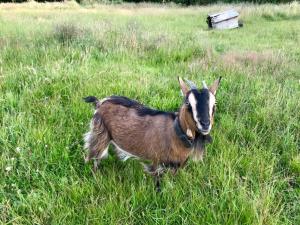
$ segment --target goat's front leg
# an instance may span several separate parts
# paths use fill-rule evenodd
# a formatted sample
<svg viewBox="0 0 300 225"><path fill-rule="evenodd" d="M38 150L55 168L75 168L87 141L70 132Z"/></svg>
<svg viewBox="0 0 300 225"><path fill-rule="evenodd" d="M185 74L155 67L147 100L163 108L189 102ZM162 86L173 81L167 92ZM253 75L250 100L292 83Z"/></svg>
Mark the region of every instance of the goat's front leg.
<svg viewBox="0 0 300 225"><path fill-rule="evenodd" d="M165 172L165 168L162 165L148 164L143 163L145 170L148 174L152 175L154 179L155 187L156 191L159 192L161 191L161 181L162 177Z"/></svg>
<svg viewBox="0 0 300 225"><path fill-rule="evenodd" d="M155 188L156 192L161 192L161 180L165 172L165 168L164 166L159 164L159 165L154 166L153 177L154 175Z"/></svg>
<svg viewBox="0 0 300 225"><path fill-rule="evenodd" d="M161 181L163 174L163 173L155 175L154 174L155 188L156 192L161 192Z"/></svg>

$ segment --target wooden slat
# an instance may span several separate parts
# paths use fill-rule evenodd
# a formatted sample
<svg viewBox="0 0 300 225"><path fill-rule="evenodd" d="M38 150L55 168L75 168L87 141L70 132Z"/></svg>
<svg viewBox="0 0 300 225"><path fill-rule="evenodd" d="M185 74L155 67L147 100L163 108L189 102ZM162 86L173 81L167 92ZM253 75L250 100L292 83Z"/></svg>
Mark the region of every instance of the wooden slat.
<svg viewBox="0 0 300 225"><path fill-rule="evenodd" d="M226 20L237 17L240 15L234 10L228 10L230 11L226 11L212 17L212 22L216 22L215 23Z"/></svg>

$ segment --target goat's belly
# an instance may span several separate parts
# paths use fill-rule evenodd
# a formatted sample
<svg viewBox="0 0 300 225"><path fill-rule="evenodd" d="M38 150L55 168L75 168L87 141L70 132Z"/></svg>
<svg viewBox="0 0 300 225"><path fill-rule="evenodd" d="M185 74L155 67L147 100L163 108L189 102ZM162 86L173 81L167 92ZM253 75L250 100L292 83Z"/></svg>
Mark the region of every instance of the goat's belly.
<svg viewBox="0 0 300 225"><path fill-rule="evenodd" d="M141 158L137 156L124 149L123 149L113 141L110 142L115 146L115 149L118 156L121 160L125 161L130 158L140 159Z"/></svg>
<svg viewBox="0 0 300 225"><path fill-rule="evenodd" d="M155 162L167 161L170 156L168 153L171 152L166 148L158 145L152 144L151 146L143 145L145 144L141 143L138 145L130 143L125 143L118 140L112 140L111 142L115 147L116 153L118 154L119 158L125 161L126 160L130 158L132 158L144 160L149 160Z"/></svg>

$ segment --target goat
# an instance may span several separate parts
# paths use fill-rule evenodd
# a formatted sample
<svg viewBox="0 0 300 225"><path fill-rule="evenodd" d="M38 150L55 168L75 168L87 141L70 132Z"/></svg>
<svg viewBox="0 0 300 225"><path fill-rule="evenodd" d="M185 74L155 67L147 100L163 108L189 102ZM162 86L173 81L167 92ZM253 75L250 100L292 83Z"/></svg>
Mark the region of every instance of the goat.
<svg viewBox="0 0 300 225"><path fill-rule="evenodd" d="M184 97L184 102L180 108L178 113L160 111L148 108L136 101L123 96L110 96L100 101L92 95L83 99L89 103L94 103L96 109L90 125L90 131L85 134L85 148L89 150L84 162L94 159L94 171L96 171L101 159L105 158L108 154L108 148L111 143L115 146L115 150L120 159L125 160L132 157L142 160L146 171L154 176L156 184L156 190L160 192L160 181L164 172L169 168L175 174L178 168L183 167L190 156L195 160L202 160L205 144L211 141L209 133L212 128L216 105L215 95L221 80L221 76L208 88L203 81L203 88L199 90L193 82L186 80L187 84L179 77L178 79L181 90Z"/></svg>

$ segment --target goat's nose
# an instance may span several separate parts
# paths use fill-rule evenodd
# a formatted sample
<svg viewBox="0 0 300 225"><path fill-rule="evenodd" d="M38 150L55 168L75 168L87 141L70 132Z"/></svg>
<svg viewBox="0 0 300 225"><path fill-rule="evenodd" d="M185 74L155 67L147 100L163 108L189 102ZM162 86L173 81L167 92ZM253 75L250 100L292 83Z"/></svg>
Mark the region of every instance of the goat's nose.
<svg viewBox="0 0 300 225"><path fill-rule="evenodd" d="M200 121L200 123L202 127L204 130L208 130L210 125L210 121Z"/></svg>

